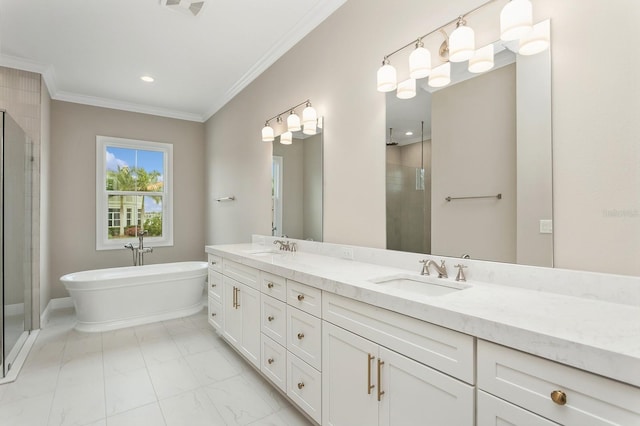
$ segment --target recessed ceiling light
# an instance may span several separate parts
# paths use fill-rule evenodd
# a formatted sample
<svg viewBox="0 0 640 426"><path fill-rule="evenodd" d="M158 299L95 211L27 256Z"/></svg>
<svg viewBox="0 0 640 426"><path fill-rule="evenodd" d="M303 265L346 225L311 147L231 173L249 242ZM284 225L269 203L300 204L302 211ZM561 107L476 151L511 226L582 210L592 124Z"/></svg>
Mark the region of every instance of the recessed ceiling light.
<svg viewBox="0 0 640 426"><path fill-rule="evenodd" d="M146 75L140 77L142 81L152 83L150 82L154 82L154 78L150 76Z"/></svg>
<svg viewBox="0 0 640 426"><path fill-rule="evenodd" d="M408 131L404 134L407 136L412 136L413 134L413 132L412 131Z"/></svg>

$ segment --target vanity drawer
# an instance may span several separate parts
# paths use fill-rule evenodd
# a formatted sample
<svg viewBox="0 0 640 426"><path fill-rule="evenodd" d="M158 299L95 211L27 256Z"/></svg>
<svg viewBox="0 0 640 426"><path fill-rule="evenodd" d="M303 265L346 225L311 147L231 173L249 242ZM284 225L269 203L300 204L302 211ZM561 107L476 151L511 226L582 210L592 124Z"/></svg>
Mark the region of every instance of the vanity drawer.
<svg viewBox="0 0 640 426"><path fill-rule="evenodd" d="M474 337L381 308L330 293L325 292L323 296L323 319L388 348L405 355L419 362L471 384L474 384L474 368L475 364L474 347Z"/></svg>
<svg viewBox="0 0 640 426"><path fill-rule="evenodd" d="M286 346L286 328L287 324L286 307L285 303L264 294L261 294L261 332L271 338L282 346Z"/></svg>
<svg viewBox="0 0 640 426"><path fill-rule="evenodd" d="M321 352L322 332L321 327L322 321L318 318L290 306L287 310L287 349L304 361L308 363L316 369L321 371Z"/></svg>
<svg viewBox="0 0 640 426"><path fill-rule="evenodd" d="M232 278L239 282L243 283L257 290L260 290L259 285L259 270L253 268L227 259L223 259L223 274L228 277Z"/></svg>
<svg viewBox="0 0 640 426"><path fill-rule="evenodd" d="M223 320L222 311L222 305L213 298L209 296L208 301L208 320L209 324L213 326L216 331L220 331L222 327L222 318Z"/></svg>
<svg viewBox="0 0 640 426"><path fill-rule="evenodd" d="M306 363L295 356L289 353L287 357L287 395L303 410L315 421L321 424L321 374Z"/></svg>
<svg viewBox="0 0 640 426"><path fill-rule="evenodd" d="M261 353L261 371L269 380L284 392L286 392L286 375L287 365L286 360L287 352L285 348L264 334L261 337L262 344Z"/></svg>
<svg viewBox="0 0 640 426"><path fill-rule="evenodd" d="M279 300L286 302L286 282L285 278L277 275L272 274L267 272L261 271L260 273L261 291L266 294Z"/></svg>
<svg viewBox="0 0 640 426"><path fill-rule="evenodd" d="M208 257L208 265L209 269L217 272L222 273L223 265L222 258L219 256L211 254L209 254Z"/></svg>
<svg viewBox="0 0 640 426"><path fill-rule="evenodd" d="M219 303L222 303L222 274L209 269L208 274L208 295Z"/></svg>
<svg viewBox="0 0 640 426"><path fill-rule="evenodd" d="M322 293L320 289L314 288L298 282L290 280L287 280L287 302L288 304L317 317L321 317L322 309L321 300Z"/></svg>
<svg viewBox="0 0 640 426"><path fill-rule="evenodd" d="M489 342L478 340L478 387L494 395L510 401L519 406L561 424L586 426L603 424L632 425L640 424L640 389L590 373ZM555 391L556 397L566 395L566 404L553 402L552 395Z"/></svg>
<svg viewBox="0 0 640 426"><path fill-rule="evenodd" d="M515 425L538 426L558 426L558 424L496 397L482 391L477 391L477 426Z"/></svg>

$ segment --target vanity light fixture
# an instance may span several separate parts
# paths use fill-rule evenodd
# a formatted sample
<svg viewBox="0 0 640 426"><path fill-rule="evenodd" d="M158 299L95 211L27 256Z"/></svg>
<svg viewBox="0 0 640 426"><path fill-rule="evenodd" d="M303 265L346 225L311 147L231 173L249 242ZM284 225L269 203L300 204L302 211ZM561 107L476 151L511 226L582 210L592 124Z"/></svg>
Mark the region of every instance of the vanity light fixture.
<svg viewBox="0 0 640 426"><path fill-rule="evenodd" d="M519 42L519 48L518 53L522 55L533 55L544 51L549 47L550 41L550 20L545 20L533 26L533 29L527 33L523 35Z"/></svg>
<svg viewBox="0 0 640 426"><path fill-rule="evenodd" d="M532 5L530 0L512 0L504 6L500 15L500 23L501 39L505 41L517 40L532 29Z"/></svg>
<svg viewBox="0 0 640 426"><path fill-rule="evenodd" d="M280 135L280 143L286 145L291 145L292 143L292 133L291 131L287 131Z"/></svg>
<svg viewBox="0 0 640 426"><path fill-rule="evenodd" d="M411 131L407 131L405 134L405 136L413 136L413 132Z"/></svg>
<svg viewBox="0 0 640 426"><path fill-rule="evenodd" d="M443 87L447 85L451 82L450 74L451 70L451 65L450 61L432 69L430 76L429 75L428 85L432 87L437 88Z"/></svg>
<svg viewBox="0 0 640 426"><path fill-rule="evenodd" d="M482 73L488 71L494 67L494 47L492 43L475 51L474 55L469 59L469 64L468 68L469 72L474 73Z"/></svg>
<svg viewBox="0 0 640 426"><path fill-rule="evenodd" d="M493 68L495 59L488 53L494 49L492 45L475 50L475 31L467 25L466 18L485 6L502 0L488 0L483 4L436 29L420 37L384 56L381 67L377 70L377 91L388 92L398 89L397 98L406 99L411 98L410 79L398 84L396 69L390 63L390 57L411 46L415 46L414 50L409 56L409 78L415 80L429 76L428 85L432 87L443 87L451 83L451 62L460 62L469 61L468 68L471 73L481 73ZM531 0L508 0L500 12L500 32L502 40L519 40L519 53L523 55L532 55L546 50L550 43L550 32L548 20L532 26L532 9ZM431 68L431 53L424 46L423 39L437 32L443 33L445 40L441 45L438 52L441 65ZM457 25L449 37L444 29L454 24Z"/></svg>
<svg viewBox="0 0 640 426"><path fill-rule="evenodd" d="M289 132L292 132L301 130L301 125L299 116L295 113L293 109L290 112L289 116L287 118L287 128Z"/></svg>
<svg viewBox="0 0 640 426"><path fill-rule="evenodd" d="M396 69L391 65L387 57L385 57L382 64L377 73L377 90L381 92L389 92L396 89L397 85L397 76Z"/></svg>
<svg viewBox="0 0 640 426"><path fill-rule="evenodd" d="M316 127L321 127L318 119L316 110L313 108L309 99L283 111L266 120L265 125L262 130L262 141L267 142L271 142L275 139L276 133L269 123L275 118L279 125L283 122L282 116L288 112L286 132L281 135L281 144L292 144L292 132L301 130L302 128L300 121L300 117L296 114L295 110L301 106L305 105L302 115L304 128L303 133L310 135L316 134Z"/></svg>
<svg viewBox="0 0 640 426"><path fill-rule="evenodd" d="M397 88L397 92L396 94L399 99L408 99L412 98L416 96L416 80L412 78L411 78L399 83Z"/></svg>
<svg viewBox="0 0 640 426"><path fill-rule="evenodd" d="M431 70L431 55L428 49L424 48L424 43L423 45L422 39L418 39L416 43L416 47L414 51L410 54L409 60L410 68L410 77L413 79L420 79L428 76Z"/></svg>
<svg viewBox="0 0 640 426"><path fill-rule="evenodd" d="M449 60L452 62L462 62L468 60L473 56L475 49L475 35L473 29L466 25L466 22L462 16L460 16L456 24L456 29L451 34L449 38Z"/></svg>

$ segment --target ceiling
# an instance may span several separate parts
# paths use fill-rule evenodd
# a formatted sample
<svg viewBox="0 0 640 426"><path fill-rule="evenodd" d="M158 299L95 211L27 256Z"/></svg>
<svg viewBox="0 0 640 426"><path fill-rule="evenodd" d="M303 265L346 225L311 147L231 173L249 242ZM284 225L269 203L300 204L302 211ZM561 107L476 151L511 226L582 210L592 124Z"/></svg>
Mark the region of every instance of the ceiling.
<svg viewBox="0 0 640 426"><path fill-rule="evenodd" d="M0 0L0 65L41 73L45 78L51 97L55 99L202 122L211 116L347 0L207 0L198 15L176 11L163 5L161 0ZM143 75L152 76L155 80L152 84L141 81Z"/></svg>

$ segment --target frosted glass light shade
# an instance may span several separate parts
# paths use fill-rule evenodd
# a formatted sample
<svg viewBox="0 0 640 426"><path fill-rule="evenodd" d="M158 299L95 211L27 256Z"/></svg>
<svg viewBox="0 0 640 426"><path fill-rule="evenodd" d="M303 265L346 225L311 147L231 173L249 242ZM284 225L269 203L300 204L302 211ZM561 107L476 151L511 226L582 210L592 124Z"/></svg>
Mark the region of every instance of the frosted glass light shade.
<svg viewBox="0 0 640 426"><path fill-rule="evenodd" d="M452 62L462 62L469 59L473 56L475 49L475 35L473 29L465 25L461 25L454 30L449 38L449 60Z"/></svg>
<svg viewBox="0 0 640 426"><path fill-rule="evenodd" d="M518 53L522 55L533 55L544 51L549 47L550 41L550 20L545 20L535 25L531 31L522 36L520 40Z"/></svg>
<svg viewBox="0 0 640 426"><path fill-rule="evenodd" d="M283 133L280 136L280 143L286 145L291 145L292 143L292 132L288 131Z"/></svg>
<svg viewBox="0 0 640 426"><path fill-rule="evenodd" d="M312 121L305 121L303 124L303 134L310 135L314 135L317 133L316 126L316 120Z"/></svg>
<svg viewBox="0 0 640 426"><path fill-rule="evenodd" d="M287 118L287 128L289 132L292 132L301 130L301 126L300 119L298 115L294 113L291 113Z"/></svg>
<svg viewBox="0 0 640 426"><path fill-rule="evenodd" d="M449 61L437 67L433 68L429 77L428 85L435 88L447 86L451 82L450 75L450 71L451 65Z"/></svg>
<svg viewBox="0 0 640 426"><path fill-rule="evenodd" d="M272 142L274 139L274 132L273 128L267 125L264 126L262 130L262 141L267 142Z"/></svg>
<svg viewBox="0 0 640 426"><path fill-rule="evenodd" d="M411 54L409 58L410 74L411 79L420 79L428 76L431 70L431 55L429 51L423 47L417 47Z"/></svg>
<svg viewBox="0 0 640 426"><path fill-rule="evenodd" d="M387 92L395 90L397 86L397 76L395 68L389 64L385 64L378 69L377 76L377 90L381 92Z"/></svg>
<svg viewBox="0 0 640 426"><path fill-rule="evenodd" d="M315 126L315 123L317 119L317 113L315 109L311 106L310 105L304 108L302 115L302 120L305 125L308 122L313 122Z"/></svg>
<svg viewBox="0 0 640 426"><path fill-rule="evenodd" d="M397 94L396 94L399 99L408 99L412 98L416 96L416 80L412 78L403 81L398 84L397 89Z"/></svg>
<svg viewBox="0 0 640 426"><path fill-rule="evenodd" d="M481 73L489 70L493 68L494 64L494 47L492 43L479 49L475 51L474 55L469 60L469 65L468 70L472 73Z"/></svg>
<svg viewBox="0 0 640 426"><path fill-rule="evenodd" d="M530 0L512 0L504 6L501 12L500 17L501 39L505 41L515 40L521 37L526 33L530 31L532 27L532 5Z"/></svg>

